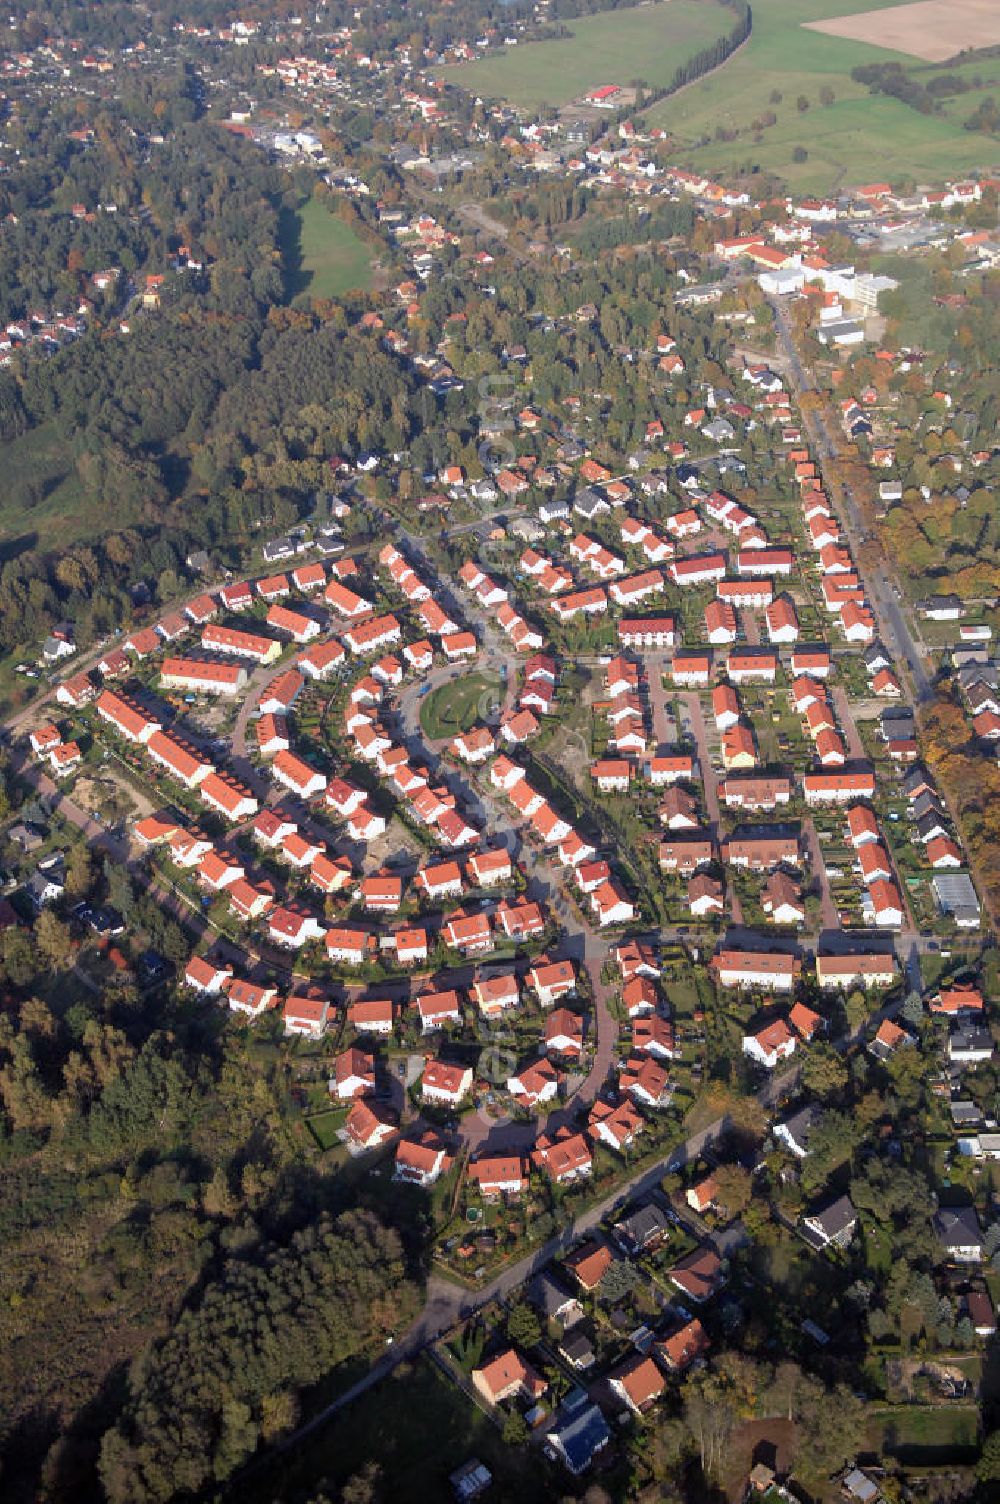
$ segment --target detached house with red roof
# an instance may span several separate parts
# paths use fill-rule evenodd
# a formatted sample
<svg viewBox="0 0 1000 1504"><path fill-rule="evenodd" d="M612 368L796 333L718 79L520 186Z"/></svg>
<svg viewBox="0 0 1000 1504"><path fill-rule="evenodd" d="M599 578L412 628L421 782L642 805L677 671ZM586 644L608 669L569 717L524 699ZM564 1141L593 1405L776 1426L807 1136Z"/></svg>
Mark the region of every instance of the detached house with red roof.
<svg viewBox="0 0 1000 1504"><path fill-rule="evenodd" d="M767 1070L773 1070L779 1063L790 1058L796 1047L796 1037L784 1019L778 1018L755 1034L743 1036L743 1053Z"/></svg>
<svg viewBox="0 0 1000 1504"><path fill-rule="evenodd" d="M551 1063L543 1057L521 1069L507 1079L506 1090L519 1104L531 1109L548 1102L554 1101L558 1095L562 1076Z"/></svg>
<svg viewBox="0 0 1000 1504"><path fill-rule="evenodd" d="M269 937L273 943L285 949L297 950L311 941L322 940L326 932L326 926L313 915L300 909L288 906L274 908L268 917L268 927Z"/></svg>
<svg viewBox="0 0 1000 1504"><path fill-rule="evenodd" d="M521 898L513 902L502 901L496 910L495 919L509 939L523 941L543 933L545 928L545 918L540 905L534 902Z"/></svg>
<svg viewBox="0 0 1000 1504"><path fill-rule="evenodd" d="M348 1138L360 1149L374 1149L394 1136L397 1131L396 1125L389 1115L366 1101L361 1099L354 1101L344 1125Z"/></svg>
<svg viewBox="0 0 1000 1504"><path fill-rule="evenodd" d="M231 981L225 993L230 1010L242 1013L252 1017L257 1017L274 1005L277 998L276 988L261 986L239 978Z"/></svg>
<svg viewBox="0 0 1000 1504"><path fill-rule="evenodd" d="M97 694L97 688L88 671L82 671L61 682L56 689L55 698L59 704L77 708L94 700Z"/></svg>
<svg viewBox="0 0 1000 1504"><path fill-rule="evenodd" d="M535 992L542 1007L548 1007L574 991L576 984L575 968L571 960L551 962L541 960L530 967L527 974L528 984Z"/></svg>
<svg viewBox="0 0 1000 1504"><path fill-rule="evenodd" d="M710 1347L710 1341L698 1318L693 1318L667 1337L654 1343L655 1353L662 1366L670 1372L681 1373L706 1355Z"/></svg>
<svg viewBox="0 0 1000 1504"><path fill-rule="evenodd" d="M625 1100L613 1106L600 1098L592 1107L588 1120L588 1131L594 1139L606 1145L618 1153L622 1153L634 1144L646 1127L645 1120L631 1100Z"/></svg>
<svg viewBox="0 0 1000 1504"><path fill-rule="evenodd" d="M388 1035L392 1033L394 1022L394 1008L391 999L363 999L348 1005L347 1022L357 1033L366 1034Z"/></svg>
<svg viewBox="0 0 1000 1504"><path fill-rule="evenodd" d="M680 1260L668 1272L669 1279L687 1297L699 1304L710 1298L723 1283L721 1260L713 1248L705 1243Z"/></svg>
<svg viewBox="0 0 1000 1504"><path fill-rule="evenodd" d="M601 928L631 922L635 917L635 906L622 889L616 879L612 878L602 884L589 895L591 907Z"/></svg>
<svg viewBox="0 0 1000 1504"><path fill-rule="evenodd" d="M511 1008L516 1007L520 1001L520 993L517 977L513 972L504 975L487 978L477 978L472 984L470 991L473 1000L485 1018L497 1017Z"/></svg>
<svg viewBox="0 0 1000 1504"><path fill-rule="evenodd" d="M283 1003L282 1012L283 1025L285 1034L316 1039L321 1038L325 1030L329 1011L329 999L312 990L307 992L289 995Z"/></svg>
<svg viewBox="0 0 1000 1504"><path fill-rule="evenodd" d="M553 1135L542 1133L537 1142L534 1157L535 1162L558 1183L568 1183L591 1176L593 1165L592 1153L585 1137L567 1128L561 1128Z"/></svg>
<svg viewBox="0 0 1000 1504"><path fill-rule="evenodd" d="M613 1251L607 1244L594 1238L583 1244L565 1259L565 1266L583 1290L589 1293L596 1289L607 1272L617 1260Z"/></svg>
<svg viewBox="0 0 1000 1504"><path fill-rule="evenodd" d="M495 1406L511 1399L517 1399L533 1405L548 1391L548 1383L512 1347L483 1367L472 1370L471 1378L475 1389L489 1405Z"/></svg>
<svg viewBox="0 0 1000 1504"><path fill-rule="evenodd" d="M340 1100L350 1100L374 1094L375 1088L375 1057L369 1052L353 1046L338 1055L334 1063L334 1073L329 1082L330 1093Z"/></svg>
<svg viewBox="0 0 1000 1504"><path fill-rule="evenodd" d="M460 1023L462 1015L459 994L453 989L434 992L427 992L417 997L415 1005L423 1034L434 1032L448 1024Z"/></svg>
<svg viewBox="0 0 1000 1504"><path fill-rule="evenodd" d="M488 888L510 881L513 876L513 864L509 853L503 846L497 849L471 854L466 863L466 872L471 884L482 888Z"/></svg>
<svg viewBox="0 0 1000 1504"><path fill-rule="evenodd" d="M451 1166L452 1161L444 1146L433 1132L427 1131L419 1139L405 1138L400 1140L396 1152L394 1178L424 1187L434 1184Z"/></svg>
<svg viewBox="0 0 1000 1504"><path fill-rule="evenodd" d="M217 996L226 989L233 977L233 966L211 960L207 957L195 955L190 958L184 973L184 983L191 990L207 996Z"/></svg>
<svg viewBox="0 0 1000 1504"><path fill-rule="evenodd" d="M277 754L271 766L272 778L301 799L309 799L326 792L327 778L290 751L282 751Z"/></svg>
<svg viewBox="0 0 1000 1504"><path fill-rule="evenodd" d="M327 680L346 660L346 653L340 642L335 639L331 639L323 643L315 643L298 657L297 663L301 671L310 678L319 681Z"/></svg>
<svg viewBox="0 0 1000 1504"><path fill-rule="evenodd" d="M423 1100L456 1106L468 1095L472 1088L473 1072L471 1067L451 1064L440 1060L431 1060L426 1063L421 1080L421 1093Z"/></svg>
<svg viewBox="0 0 1000 1504"><path fill-rule="evenodd" d="M367 930L337 924L327 930L325 940L327 952L333 960L352 965L361 965L373 947L373 938Z"/></svg>
<svg viewBox="0 0 1000 1504"><path fill-rule="evenodd" d="M666 1388L665 1376L652 1358L638 1355L616 1369L609 1377L609 1387L628 1407L634 1414L639 1415L650 1409Z"/></svg>
<svg viewBox="0 0 1000 1504"><path fill-rule="evenodd" d="M565 1008L557 1008L549 1015L545 1022L543 1034L544 1049L551 1054L567 1056L580 1056L583 1048L583 1021L580 1015Z"/></svg>
<svg viewBox="0 0 1000 1504"><path fill-rule="evenodd" d="M487 1156L469 1163L467 1171L467 1179L477 1185L484 1199L491 1199L500 1196L517 1196L527 1190L529 1182L527 1161L519 1156Z"/></svg>
<svg viewBox="0 0 1000 1504"><path fill-rule="evenodd" d="M442 928L442 937L446 945L466 955L481 953L492 949L494 944L489 916L483 913L465 914L460 911L450 916Z"/></svg>

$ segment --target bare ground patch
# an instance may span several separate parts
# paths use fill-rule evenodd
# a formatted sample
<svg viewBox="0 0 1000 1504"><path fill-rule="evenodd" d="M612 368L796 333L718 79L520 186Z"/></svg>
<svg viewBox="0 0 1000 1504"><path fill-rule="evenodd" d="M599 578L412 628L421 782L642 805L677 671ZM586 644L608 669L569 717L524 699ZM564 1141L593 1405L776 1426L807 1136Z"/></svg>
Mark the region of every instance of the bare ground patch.
<svg viewBox="0 0 1000 1504"><path fill-rule="evenodd" d="M933 63L948 61L961 50L981 48L1000 44L1000 7L995 0L917 0L913 3L802 24L806 29L891 50Z"/></svg>

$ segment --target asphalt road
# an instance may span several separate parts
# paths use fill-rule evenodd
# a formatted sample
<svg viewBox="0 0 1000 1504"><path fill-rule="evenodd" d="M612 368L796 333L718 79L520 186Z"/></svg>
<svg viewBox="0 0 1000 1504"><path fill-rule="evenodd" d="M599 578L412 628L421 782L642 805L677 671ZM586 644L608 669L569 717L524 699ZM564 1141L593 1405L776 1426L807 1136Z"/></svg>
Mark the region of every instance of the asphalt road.
<svg viewBox="0 0 1000 1504"><path fill-rule="evenodd" d="M620 1034L609 1005L614 989L602 980L601 972L612 942L580 920L561 894L564 877L548 855L533 849L527 853L530 878L528 896L543 902L558 920L567 940L559 949L587 968L593 1000L593 1025L596 1038L592 1066L581 1085L548 1122L554 1128L567 1114L592 1105L610 1074ZM463 670L435 670L419 685L408 685L398 699L402 735L408 746L420 746L422 759L433 766L442 743L425 741L418 721L423 684L439 685L461 675ZM477 811L495 831L506 830L517 836L525 823L497 796L484 779L476 788L462 779L462 791L466 805L478 806ZM449 591L426 554L407 537L411 556L434 586L436 595L449 600ZM483 1123L474 1124L476 1147L488 1147L491 1152L502 1152L505 1143L503 1125L482 1134ZM508 690L513 690L519 671L517 656L511 648L497 648L491 654L505 665ZM492 625L480 610L450 600L450 604L461 617L473 619L484 634ZM523 1136L520 1125L515 1125L517 1142Z"/></svg>
<svg viewBox="0 0 1000 1504"><path fill-rule="evenodd" d="M356 1386L337 1399L282 1443L283 1451L294 1446L401 1363L421 1351L460 1320L517 1288L523 1281L596 1226L615 1207L654 1188L667 1166L662 1162L634 1174L546 1242L477 1291L468 1291L433 1274L428 1284L426 1301L418 1317ZM618 1028L608 1006L610 989L600 982L600 968L608 948L607 939L584 926L558 898L561 878L544 857L533 862L533 880L545 883L571 943L575 942L590 970L595 999L597 1046L593 1068L573 1101L574 1108L591 1103L607 1078L618 1041ZM56 798L60 813L83 833L88 842L120 862L129 863L128 843L116 840L60 791L41 769L25 765L22 773L38 790ZM677 1145L667 1162L678 1165L695 1158L721 1135L726 1120L719 1119ZM205 921L150 879L144 868L131 867L134 874L149 883L190 932L199 937L205 932ZM797 1085L798 1066L764 1083L758 1096L763 1105L772 1107ZM54 694L55 684L5 725L8 732L19 732L38 722L40 709ZM495 655L507 663L509 685L518 671L517 658L498 639L493 623L484 617L479 623ZM911 670L916 678L923 665L897 608L891 601L884 608L891 625L897 617L912 655ZM414 561L436 578L435 570L417 540L403 534ZM418 731L416 699L404 697L407 730ZM74 661L68 671L76 673L98 661L99 649ZM838 1044L843 1050L859 1042L867 1025L862 1025ZM818 451L829 460L833 456L833 446L824 428ZM804 391L806 382L793 348L788 358ZM497 824L510 826L509 811L493 809ZM911 937L910 964L923 946L919 936ZM438 581L446 604L454 604L452 592ZM890 1015L901 1005L897 1001L868 1024ZM875 602L884 594L866 583ZM709 769L704 747L699 747L705 773ZM465 603L456 607L460 615L471 615ZM677 938L674 932L662 931L658 938ZM892 637L886 631L886 646L892 648Z"/></svg>
<svg viewBox="0 0 1000 1504"><path fill-rule="evenodd" d="M415 1321L392 1345L363 1378L279 1444L278 1451L288 1451L387 1376L397 1365L413 1359L461 1321L465 1320L495 1300L504 1298L600 1224L608 1213L658 1186L668 1166L662 1162L638 1172L544 1243L481 1288L472 1292L432 1274L428 1282L426 1303ZM719 1138L727 1121L722 1117L674 1148L668 1163L680 1165L697 1156Z"/></svg>
<svg viewBox="0 0 1000 1504"><path fill-rule="evenodd" d="M923 701L932 697L933 687L920 651L898 602L895 588L885 575L863 567L861 549L865 531L856 499L849 485L836 483L833 469L838 455L825 411L810 412L799 406L814 452L818 458L827 492L837 509L867 595L872 605L883 644L898 663L904 665L909 672L915 699ZM815 390L815 385L805 372L794 343L785 308L780 298L772 300L782 364L798 397Z"/></svg>

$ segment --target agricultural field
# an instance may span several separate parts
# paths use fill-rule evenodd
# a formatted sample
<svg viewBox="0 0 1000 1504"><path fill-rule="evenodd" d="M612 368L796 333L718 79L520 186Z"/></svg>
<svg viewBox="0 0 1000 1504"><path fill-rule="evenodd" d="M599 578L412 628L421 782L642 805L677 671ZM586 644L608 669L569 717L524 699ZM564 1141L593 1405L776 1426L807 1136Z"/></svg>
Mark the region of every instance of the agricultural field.
<svg viewBox="0 0 1000 1504"><path fill-rule="evenodd" d="M1000 43L1000 16L994 0L914 0L909 3L836 17L829 20L807 23L810 28L827 35L844 37L901 52L928 62L943 62L955 55L957 37L965 49L985 48Z"/></svg>
<svg viewBox="0 0 1000 1504"><path fill-rule="evenodd" d="M970 92L944 104L941 114L923 115L895 98L873 95L849 75L858 66L897 61L912 68L914 57L844 35L828 35L814 29L823 19L842 20L846 12L871 12L892 7L840 0L756 0L752 35L747 44L718 70L648 110L646 123L674 131L682 149L675 156L686 165L707 172L770 171L783 177L795 192L825 192L874 179L936 181L990 164L998 149L984 136L962 129L979 96ZM986 59L978 68L974 60L949 71L991 77L996 60ZM752 124L770 111L777 117L775 124L755 131ZM833 102L823 105L820 90L833 90ZM718 139L718 132L737 132L733 140ZM797 146L807 153L805 160L795 161ZM808 101L808 110L799 110L799 96Z"/></svg>
<svg viewBox="0 0 1000 1504"><path fill-rule="evenodd" d="M317 298L337 298L352 290L369 290L373 284L373 253L352 227L316 199L310 199L297 214L286 216L283 237L289 296L294 297L305 293Z"/></svg>
<svg viewBox="0 0 1000 1504"><path fill-rule="evenodd" d="M626 86L640 80L654 88L669 85L678 67L731 30L735 20L734 12L709 0L666 0L654 6L608 12L572 21L570 38L524 44L495 55L445 70L443 80L482 95L500 97L529 111L544 106L561 107L597 86L610 83Z"/></svg>

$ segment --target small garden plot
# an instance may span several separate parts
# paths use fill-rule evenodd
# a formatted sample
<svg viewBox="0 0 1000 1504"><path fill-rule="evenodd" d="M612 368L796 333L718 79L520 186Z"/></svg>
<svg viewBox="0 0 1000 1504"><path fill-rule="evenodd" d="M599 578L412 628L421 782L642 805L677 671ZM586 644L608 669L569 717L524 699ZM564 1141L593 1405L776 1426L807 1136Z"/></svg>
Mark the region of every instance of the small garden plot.
<svg viewBox="0 0 1000 1504"><path fill-rule="evenodd" d="M320 1149L324 1152L334 1147L339 1141L339 1130L342 1128L347 1115L347 1108L336 1107L315 1114L306 1119L308 1129Z"/></svg>

